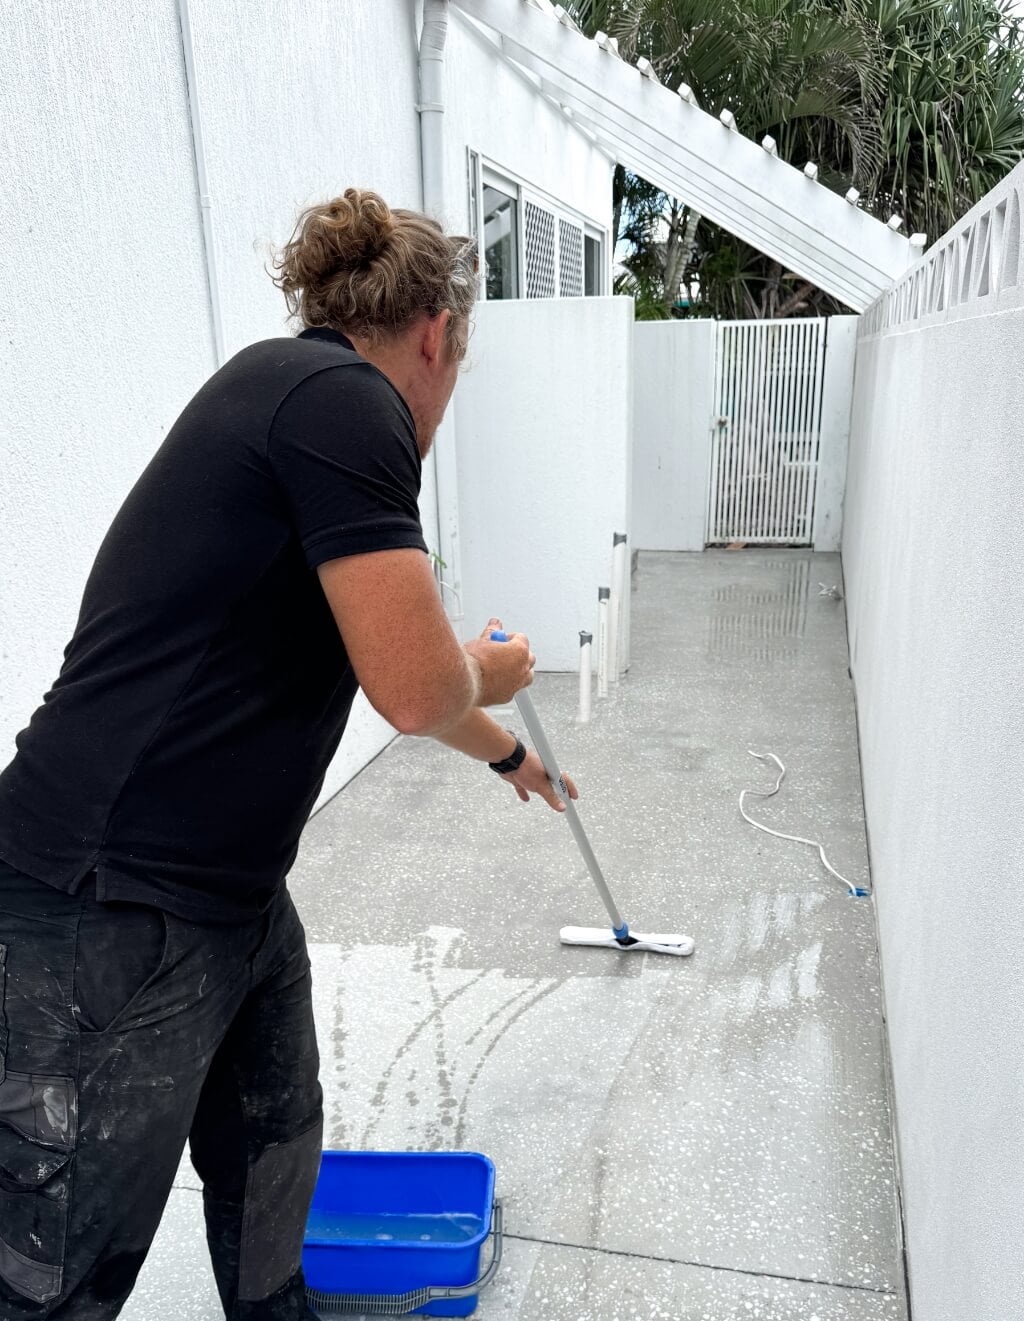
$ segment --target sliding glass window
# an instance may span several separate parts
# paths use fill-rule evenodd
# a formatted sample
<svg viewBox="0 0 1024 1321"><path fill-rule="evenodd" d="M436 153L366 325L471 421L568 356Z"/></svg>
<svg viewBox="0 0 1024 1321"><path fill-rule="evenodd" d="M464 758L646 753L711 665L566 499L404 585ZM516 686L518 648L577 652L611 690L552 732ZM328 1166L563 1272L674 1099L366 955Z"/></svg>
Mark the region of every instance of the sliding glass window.
<svg viewBox="0 0 1024 1321"><path fill-rule="evenodd" d="M483 225L487 299L514 299L520 297L519 268L519 224L518 217L519 203L516 195L486 181L483 187Z"/></svg>
<svg viewBox="0 0 1024 1321"><path fill-rule="evenodd" d="M588 231L585 236L584 245L584 295L589 296L600 296L603 292L603 262L602 241L600 237Z"/></svg>

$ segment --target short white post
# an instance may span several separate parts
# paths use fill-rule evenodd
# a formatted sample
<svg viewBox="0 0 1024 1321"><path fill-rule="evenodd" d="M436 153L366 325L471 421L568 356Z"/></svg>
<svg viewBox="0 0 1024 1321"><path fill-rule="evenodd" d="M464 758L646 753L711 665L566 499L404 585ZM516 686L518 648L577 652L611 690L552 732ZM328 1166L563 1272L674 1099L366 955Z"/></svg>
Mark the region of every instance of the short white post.
<svg viewBox="0 0 1024 1321"><path fill-rule="evenodd" d="M583 724L589 722L591 718L592 702L592 644L593 638L591 632L579 631L580 645L579 668L579 706L577 716L577 722Z"/></svg>
<svg viewBox="0 0 1024 1321"><path fill-rule="evenodd" d="M610 588L601 586L598 590L598 655L597 674L599 699L608 697L609 671L609 606Z"/></svg>
<svg viewBox="0 0 1024 1321"><path fill-rule="evenodd" d="M625 667L622 662L624 647L624 620L623 599L626 587L627 538L625 533L613 533L612 581L609 611L609 653L610 661L609 670L611 682L617 683Z"/></svg>

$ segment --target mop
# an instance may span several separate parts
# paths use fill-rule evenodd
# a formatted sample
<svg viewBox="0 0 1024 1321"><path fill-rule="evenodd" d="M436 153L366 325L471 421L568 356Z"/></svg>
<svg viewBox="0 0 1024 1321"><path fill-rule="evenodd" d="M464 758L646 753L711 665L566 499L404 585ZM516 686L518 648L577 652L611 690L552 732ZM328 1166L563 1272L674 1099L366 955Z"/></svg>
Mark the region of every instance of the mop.
<svg viewBox="0 0 1024 1321"><path fill-rule="evenodd" d="M675 934L631 934L628 925L622 918L611 894L538 717L530 694L525 689L515 694L515 702L549 780L561 797L570 829L611 920L611 929L569 926L561 928L560 939L563 944L591 946L634 952L649 952L683 956L693 953L696 944L689 936ZM492 641L508 641L507 633L495 631L490 634Z"/></svg>

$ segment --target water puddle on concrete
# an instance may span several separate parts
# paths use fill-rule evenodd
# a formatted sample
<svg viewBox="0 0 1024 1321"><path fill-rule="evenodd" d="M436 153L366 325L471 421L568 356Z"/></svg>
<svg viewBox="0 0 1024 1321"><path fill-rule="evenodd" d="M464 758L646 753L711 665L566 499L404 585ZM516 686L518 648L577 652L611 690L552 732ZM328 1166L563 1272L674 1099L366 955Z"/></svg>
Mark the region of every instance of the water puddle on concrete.
<svg viewBox="0 0 1024 1321"><path fill-rule="evenodd" d="M812 566L809 557L794 555L756 561L757 572L714 588L709 595L709 608L706 618L707 652L715 658L741 657L745 659L778 660L793 653L792 640L804 638L807 628Z"/></svg>

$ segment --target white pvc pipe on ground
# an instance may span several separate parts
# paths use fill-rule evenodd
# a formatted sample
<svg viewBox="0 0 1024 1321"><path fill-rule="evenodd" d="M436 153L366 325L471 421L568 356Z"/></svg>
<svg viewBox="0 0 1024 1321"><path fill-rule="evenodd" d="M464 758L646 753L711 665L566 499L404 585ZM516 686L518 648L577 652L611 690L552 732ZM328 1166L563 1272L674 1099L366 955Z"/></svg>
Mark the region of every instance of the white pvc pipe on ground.
<svg viewBox="0 0 1024 1321"><path fill-rule="evenodd" d="M631 662L631 603L633 554L627 541L626 545L624 587L622 597L620 620L620 646L621 672L624 676L629 670Z"/></svg>
<svg viewBox="0 0 1024 1321"><path fill-rule="evenodd" d="M592 633L580 630L579 687L579 703L577 717L578 723L588 723L591 717L592 705Z"/></svg>
<svg viewBox="0 0 1024 1321"><path fill-rule="evenodd" d="M606 698L608 694L609 666L609 605L610 589L602 586L598 591L598 656L597 673L599 698Z"/></svg>
<svg viewBox="0 0 1024 1321"><path fill-rule="evenodd" d="M619 607L621 588L617 581L616 574L617 532L613 537L613 547L610 578L611 583L608 610L608 665L607 670L609 683L618 683L618 637Z"/></svg>
<svg viewBox="0 0 1024 1321"><path fill-rule="evenodd" d="M623 660L625 647L625 596L628 589L627 574L627 538L625 533L614 533L613 538L612 578L609 633L610 675L612 682L617 682L626 667Z"/></svg>

